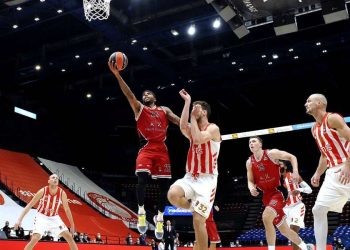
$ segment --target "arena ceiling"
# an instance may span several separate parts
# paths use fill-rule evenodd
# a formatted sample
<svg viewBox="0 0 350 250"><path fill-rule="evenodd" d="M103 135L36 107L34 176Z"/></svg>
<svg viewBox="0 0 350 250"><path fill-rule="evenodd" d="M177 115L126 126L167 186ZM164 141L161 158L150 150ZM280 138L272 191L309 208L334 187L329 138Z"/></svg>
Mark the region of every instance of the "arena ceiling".
<svg viewBox="0 0 350 250"><path fill-rule="evenodd" d="M220 125L223 134L312 121L305 113L303 105L308 95L314 92L324 92L329 99L330 108L345 115L349 115L347 87L349 60L350 36L349 19L325 25L324 16L326 9L337 10L328 4L339 1L291 0L286 1L274 0L216 0L209 4L207 0L147 1L135 0L111 1L110 17L106 20L88 22L84 16L82 0L17 0L0 2L0 82L2 147L81 166L99 167L109 171L118 165L116 172L131 174L137 149L137 140L132 112L107 67L108 56L114 51L122 51L129 57L129 64L123 75L138 97L145 88L156 91L159 103L168 106L180 115L183 103L178 94L179 89L186 88L192 94L194 99L206 99L213 107L213 120ZM250 33L240 38L232 30L238 23L231 25L223 21L219 29L212 29L212 22L220 17L213 4L231 6L239 15L241 21ZM244 173L244 162L249 152L245 142L237 145L230 140L223 149L222 162L226 169L232 169L231 160L232 151L237 153L239 168L237 174ZM282 135L271 147L286 147L296 151L304 151L312 137L307 132L306 142L301 144L299 138L291 146L287 135ZM298 32L277 36L274 30L277 21L285 25L291 14L296 21ZM187 145L176 128L171 126L169 138L170 149L175 149L180 145L184 148L180 155L185 155ZM14 105L38 114L38 119L34 121L12 113ZM179 157L174 153L175 162L182 171L184 156ZM187 29L192 23L198 30L191 38L187 33ZM348 3L340 1L343 6L347 7ZM85 97L87 93L93 96L89 99ZM172 35L174 29L180 34ZM34 68L40 64L40 71Z"/></svg>

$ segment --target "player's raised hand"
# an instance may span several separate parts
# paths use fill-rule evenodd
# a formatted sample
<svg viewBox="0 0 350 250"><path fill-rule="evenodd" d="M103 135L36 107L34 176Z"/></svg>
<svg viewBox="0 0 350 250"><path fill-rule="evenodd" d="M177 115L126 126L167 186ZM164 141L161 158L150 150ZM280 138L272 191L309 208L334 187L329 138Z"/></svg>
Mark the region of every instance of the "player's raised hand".
<svg viewBox="0 0 350 250"><path fill-rule="evenodd" d="M187 92L185 89L183 89L179 91L180 96L186 101L184 102L191 102L191 97Z"/></svg>

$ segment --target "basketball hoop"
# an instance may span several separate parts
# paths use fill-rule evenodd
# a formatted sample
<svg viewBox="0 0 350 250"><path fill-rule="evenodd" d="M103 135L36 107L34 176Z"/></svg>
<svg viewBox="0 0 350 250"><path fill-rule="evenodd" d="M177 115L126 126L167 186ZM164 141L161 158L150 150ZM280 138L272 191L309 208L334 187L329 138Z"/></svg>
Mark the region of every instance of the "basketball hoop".
<svg viewBox="0 0 350 250"><path fill-rule="evenodd" d="M103 20L108 18L109 17L110 9L110 4L111 0L83 0L83 3L85 16L88 21L95 20Z"/></svg>

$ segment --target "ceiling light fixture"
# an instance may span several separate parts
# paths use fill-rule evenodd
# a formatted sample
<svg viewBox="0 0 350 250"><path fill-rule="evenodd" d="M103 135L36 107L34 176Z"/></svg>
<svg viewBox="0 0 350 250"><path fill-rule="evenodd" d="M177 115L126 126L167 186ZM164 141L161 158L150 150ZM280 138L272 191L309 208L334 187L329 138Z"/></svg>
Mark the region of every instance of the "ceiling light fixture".
<svg viewBox="0 0 350 250"><path fill-rule="evenodd" d="M171 33L173 36L178 36L179 34L179 32L177 30L173 29L172 28Z"/></svg>
<svg viewBox="0 0 350 250"><path fill-rule="evenodd" d="M187 33L191 36L193 36L196 32L196 28L194 24L190 25L190 26L187 31Z"/></svg>
<svg viewBox="0 0 350 250"><path fill-rule="evenodd" d="M216 29L220 28L221 24L221 20L218 18L216 18L213 22L212 26L214 26L212 27Z"/></svg>

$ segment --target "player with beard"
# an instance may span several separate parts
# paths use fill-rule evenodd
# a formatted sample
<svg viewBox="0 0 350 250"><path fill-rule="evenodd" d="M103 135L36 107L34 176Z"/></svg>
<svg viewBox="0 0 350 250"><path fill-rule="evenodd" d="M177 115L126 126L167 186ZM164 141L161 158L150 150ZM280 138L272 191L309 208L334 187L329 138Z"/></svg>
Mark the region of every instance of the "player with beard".
<svg viewBox="0 0 350 250"><path fill-rule="evenodd" d="M158 180L160 187L160 196L158 200L158 214L153 218L156 225L155 234L156 238L162 239L164 234L163 227L163 216L169 182L171 175L171 166L167 147L165 143L169 121L178 126L181 119L173 113L168 107L156 105L156 98L155 93L149 90L145 90L142 95L142 102L139 101L121 76L118 70L113 62L109 60L108 64L111 71L117 79L121 90L126 97L133 111L137 125L137 129L140 140L140 149L136 161L136 174L138 178L137 190L136 190L138 206L138 219L137 228L140 233L145 233L147 230L146 215L146 211L144 207L145 193L146 185L150 176L154 179Z"/></svg>

